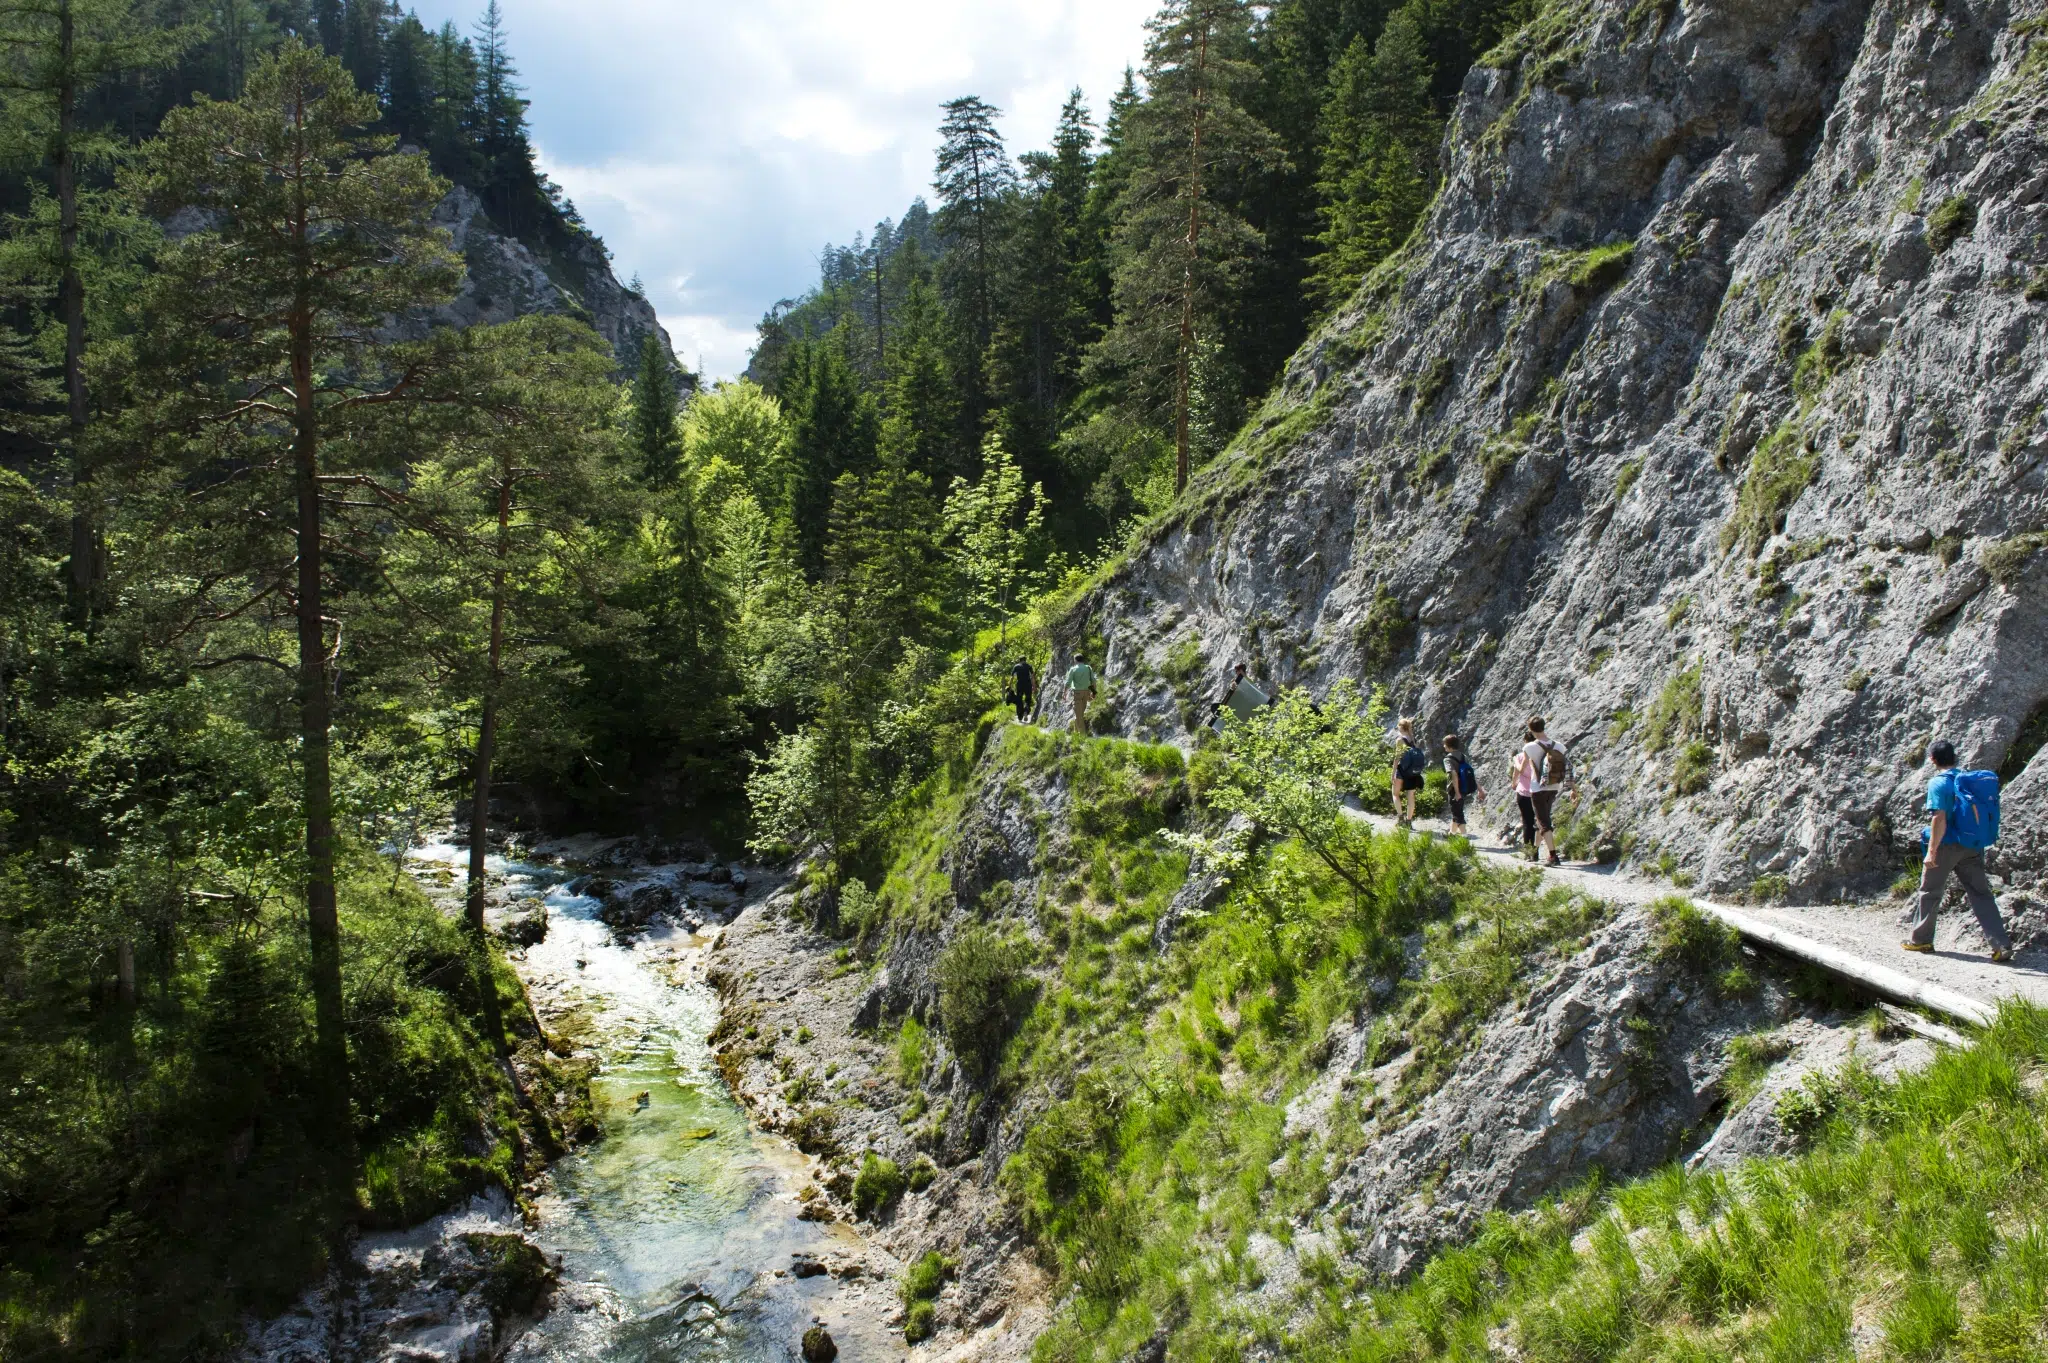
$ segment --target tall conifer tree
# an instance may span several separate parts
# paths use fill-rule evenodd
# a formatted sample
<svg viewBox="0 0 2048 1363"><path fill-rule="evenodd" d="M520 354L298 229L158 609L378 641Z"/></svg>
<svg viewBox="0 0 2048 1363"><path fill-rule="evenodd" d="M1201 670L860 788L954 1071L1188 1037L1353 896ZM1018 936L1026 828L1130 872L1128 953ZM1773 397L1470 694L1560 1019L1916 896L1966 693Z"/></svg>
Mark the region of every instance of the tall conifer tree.
<svg viewBox="0 0 2048 1363"><path fill-rule="evenodd" d="M128 0L3 0L0 13L0 87L15 94L30 137L41 142L51 197L37 224L46 241L46 255L31 275L47 275L55 287L56 321L61 337L65 421L57 442L69 458L74 489L68 581L73 622L86 625L93 614L104 570L89 490L94 475L85 439L90 409L86 383L87 287L81 258L94 244L133 234L122 207L84 186L85 172L110 168L120 145L102 130L87 126L81 110L97 89L126 72L166 64L198 35L154 24Z"/></svg>
<svg viewBox="0 0 2048 1363"><path fill-rule="evenodd" d="M667 487L675 481L681 453L678 394L669 359L656 336L651 331L643 337L632 390L631 429L632 448L641 480L651 487Z"/></svg>
<svg viewBox="0 0 2048 1363"><path fill-rule="evenodd" d="M1415 5L1397 11L1369 50L1363 38L1355 39L1332 72L1322 123L1323 143L1319 189L1323 227L1316 239L1322 250L1312 263L1311 292L1322 309L1334 308L1348 298L1363 276L1405 243L1433 194L1442 124L1429 100L1432 71Z"/></svg>
<svg viewBox="0 0 2048 1363"><path fill-rule="evenodd" d="M1244 107L1258 74L1248 57L1255 17L1250 0L1170 0L1150 23L1146 70L1150 97L1134 110L1125 146L1131 154L1130 181L1122 196L1114 287L1117 320L1097 352L1103 367L1123 374L1140 409L1170 421L1175 443L1175 490L1184 489L1192 465L1192 399L1205 333L1223 327L1249 261L1262 245L1262 237L1234 207L1244 183L1258 172L1286 164L1279 140Z"/></svg>
<svg viewBox="0 0 2048 1363"><path fill-rule="evenodd" d="M452 297L462 268L431 216L446 188L419 155L392 155L393 139L361 135L380 115L375 99L356 90L341 62L291 40L253 69L242 100L176 109L146 153L133 187L154 212L196 209L210 225L167 250L146 302L155 327L142 350L147 363L168 368L162 424L189 433L196 468L233 467L236 477L196 478L195 487L214 508L223 553L240 556L257 602L276 596L290 603L297 639L296 675L307 916L323 1117L333 1134L334 1192L345 1199L353 1185L353 1160L336 886L336 837L330 726L342 634L330 608L330 501L357 487L374 503L375 470L348 465L368 444L333 439L333 432L417 392L425 362L417 357L396 367L379 331L395 311ZM194 387L183 375L212 374L214 383ZM201 579L219 584L217 562Z"/></svg>

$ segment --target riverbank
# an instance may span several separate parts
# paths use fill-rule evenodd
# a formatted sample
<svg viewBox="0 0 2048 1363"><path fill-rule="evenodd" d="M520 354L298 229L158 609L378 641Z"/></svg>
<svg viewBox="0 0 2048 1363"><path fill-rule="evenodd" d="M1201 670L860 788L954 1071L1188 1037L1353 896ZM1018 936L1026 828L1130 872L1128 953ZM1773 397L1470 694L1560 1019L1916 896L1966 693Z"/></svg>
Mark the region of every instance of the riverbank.
<svg viewBox="0 0 2048 1363"><path fill-rule="evenodd" d="M756 869L690 859L688 849L637 840L583 838L544 840L510 858L492 855L487 921L501 939L554 1065L580 1075L581 1083L546 1097L578 1143L511 1199L498 1190L406 1231L362 1237L354 1249L355 1276L339 1309L326 1285L254 1333L246 1357L270 1363L311 1363L341 1348L363 1359L701 1360L797 1356L805 1332L822 1325L846 1358L887 1358L902 1353L894 1283L902 1265L845 1224L808 1218L801 1194L827 1174L792 1142L756 1129L725 1086L709 1046L721 1007L706 979L709 961L732 918L774 891L779 879ZM421 849L410 866L429 896L451 911L461 896L463 850L443 843Z"/></svg>
<svg viewBox="0 0 2048 1363"><path fill-rule="evenodd" d="M948 1075L944 1042L936 1030L908 1043L896 1022L882 1036L868 1007L876 977L841 942L810 931L786 888L744 908L711 951L709 977L725 1003L717 1034L718 1062L731 1089L763 1128L786 1135L805 1149L818 1176L800 1193L808 1216L856 1226L873 1250L904 1266L923 1264L931 1280L930 1340L918 1354L935 1360L1022 1361L1052 1316L1054 1282L1031 1253L1017 1214L996 1186L1004 1152L965 1139L977 1099L963 1088L932 1100L915 1080L921 1073ZM900 1354L907 1315L892 1281L889 1318ZM894 1172L861 1178L879 1162Z"/></svg>

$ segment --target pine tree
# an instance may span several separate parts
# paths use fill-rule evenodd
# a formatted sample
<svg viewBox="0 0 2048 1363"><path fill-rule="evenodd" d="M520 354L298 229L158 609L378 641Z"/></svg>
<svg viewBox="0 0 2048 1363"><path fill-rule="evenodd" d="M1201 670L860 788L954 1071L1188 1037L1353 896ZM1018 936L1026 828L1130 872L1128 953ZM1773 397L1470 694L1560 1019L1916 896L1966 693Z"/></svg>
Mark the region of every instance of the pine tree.
<svg viewBox="0 0 2048 1363"><path fill-rule="evenodd" d="M871 695L879 689L894 653L906 643L928 643L940 633L944 600L942 558L937 537L939 518L930 480L891 456L865 472L843 474L834 485L825 579L838 634L849 643L857 690Z"/></svg>
<svg viewBox="0 0 2048 1363"><path fill-rule="evenodd" d="M633 381L630 426L631 446L641 480L650 487L669 487L675 482L681 455L681 440L678 425L678 395L671 364L658 339L651 331L642 338L638 367Z"/></svg>
<svg viewBox="0 0 2048 1363"><path fill-rule="evenodd" d="M958 574L967 585L970 608L998 620L1001 645L1007 647L1007 625L1025 580L1026 563L1043 531L1045 500L1042 486L1033 484L1027 489L1023 473L998 437L991 436L984 449L982 476L974 483L955 477L942 512L946 531L953 541L952 553Z"/></svg>
<svg viewBox="0 0 2048 1363"><path fill-rule="evenodd" d="M946 347L940 303L928 280L912 273L904 301L890 365L894 376L885 391L887 413L880 426L879 442L882 449L937 485L967 470L959 439L963 404Z"/></svg>
<svg viewBox="0 0 2048 1363"><path fill-rule="evenodd" d="M462 401L438 406L439 420L414 430L439 437L428 458L414 462L408 476L411 555L392 574L405 583L404 601L430 606L410 649L436 663L435 692L463 694L476 706L476 741L470 760L471 811L466 925L478 941L484 937L489 816L502 719L556 655L547 626L549 600L564 579L574 580L590 525L616 498L606 479L614 356L600 338L581 324L555 317L537 316L464 333L442 388L459 393Z"/></svg>
<svg viewBox="0 0 2048 1363"><path fill-rule="evenodd" d="M996 323L996 254L1003 232L1002 215L1016 183L1016 173L994 122L1002 112L976 97L966 96L945 102L934 184L939 204L934 223L948 250L941 267L950 305L962 322L964 353L959 366L970 387L970 401L978 405L984 390L978 374Z"/></svg>
<svg viewBox="0 0 2048 1363"><path fill-rule="evenodd" d="M1243 101L1258 77L1247 56L1255 14L1250 0L1170 0L1150 23L1146 75L1151 97L1133 111L1124 146L1133 162L1120 206L1114 290L1117 320L1098 348L1098 369L1121 373L1142 413L1168 418L1175 438L1175 490L1184 489L1191 467L1191 398L1202 335L1225 326L1248 263L1262 246L1262 237L1233 207L1244 184L1262 171L1286 165L1275 135L1247 112Z"/></svg>
<svg viewBox="0 0 2048 1363"><path fill-rule="evenodd" d="M391 155L393 139L359 135L380 116L374 98L356 91L341 63L292 39L253 68L243 100L176 109L145 153L131 186L153 213L196 209L210 225L166 249L144 304L154 327L138 350L145 364L161 369L159 427L187 437L193 490L205 507L185 523L217 539L226 564L211 561L198 580L221 590L223 566L238 566L251 583L250 602L229 608L239 613L275 596L290 603L297 638L296 679L307 914L322 1117L333 1136L335 1194L349 1196L353 1161L335 871L337 855L330 727L341 637L330 614L330 501L360 499L378 505L372 472L344 461L368 456L375 442L331 437L418 392L432 349L397 364L378 335L391 313L452 297L461 268L431 216L446 189L419 156ZM218 460L240 471L233 478L196 478ZM188 377L201 372L214 380L195 387Z"/></svg>
<svg viewBox="0 0 2048 1363"><path fill-rule="evenodd" d="M1009 233L1003 278L1004 307L996 345L998 377L1007 394L1006 428L1019 456L1040 476L1078 367L1078 358L1093 335L1086 247L1082 236L1094 132L1078 89L1066 101L1050 152L1024 156L1025 187Z"/></svg>
<svg viewBox="0 0 2048 1363"><path fill-rule="evenodd" d="M1429 101L1432 72L1414 5L1396 12L1370 50L1362 38L1355 39L1332 73L1323 118L1322 170L1318 181L1323 229L1315 239L1323 250L1312 262L1311 292L1324 310L1347 300L1361 279L1407 240L1434 192L1435 163L1442 125Z"/></svg>
<svg viewBox="0 0 2048 1363"><path fill-rule="evenodd" d="M834 484L845 474L866 472L874 462L879 423L873 398L861 388L846 357L843 334L835 332L819 342L802 342L792 348L785 364L778 394L790 427L789 489L785 496L802 567L814 576L823 569Z"/></svg>
<svg viewBox="0 0 2048 1363"><path fill-rule="evenodd" d="M195 31L156 26L128 0L5 0L0 5L0 49L9 60L0 71L0 86L17 97L13 111L29 141L41 142L51 197L36 226L47 238L47 256L36 274L47 274L55 287L56 324L61 332L65 424L58 443L68 456L74 490L68 579L73 623L86 624L95 611L105 568L88 489L94 475L85 441L90 409L86 383L87 291L81 259L93 240L132 235L124 208L84 186L86 172L106 169L119 157L120 145L103 130L85 126L81 110L96 91L124 73L168 65L197 35Z"/></svg>

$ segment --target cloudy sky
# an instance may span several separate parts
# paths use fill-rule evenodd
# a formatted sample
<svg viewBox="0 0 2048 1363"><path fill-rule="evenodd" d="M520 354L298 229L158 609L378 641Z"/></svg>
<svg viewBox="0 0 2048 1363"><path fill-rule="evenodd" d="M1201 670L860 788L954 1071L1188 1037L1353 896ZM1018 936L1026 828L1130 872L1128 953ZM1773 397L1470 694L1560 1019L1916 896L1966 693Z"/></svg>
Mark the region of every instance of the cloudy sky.
<svg viewBox="0 0 2048 1363"><path fill-rule="evenodd" d="M940 100L971 92L999 106L1013 151L1045 146L1067 90L1079 84L1099 117L1126 64L1137 64L1154 0L501 0L543 164L610 246L621 279L639 273L684 362L719 378L743 370L759 316L777 300L801 293L815 277L818 251L901 213L917 194L928 194ZM484 0L419 0L418 13L431 27L451 18L467 31Z"/></svg>

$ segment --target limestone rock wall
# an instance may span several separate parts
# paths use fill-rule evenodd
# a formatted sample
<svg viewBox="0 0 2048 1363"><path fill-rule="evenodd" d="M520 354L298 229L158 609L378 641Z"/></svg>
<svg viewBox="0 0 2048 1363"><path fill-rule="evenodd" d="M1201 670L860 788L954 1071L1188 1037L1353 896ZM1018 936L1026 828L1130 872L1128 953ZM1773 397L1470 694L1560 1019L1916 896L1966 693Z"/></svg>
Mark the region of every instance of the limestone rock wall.
<svg viewBox="0 0 2048 1363"><path fill-rule="evenodd" d="M1643 862L1667 857L1724 893L1776 876L1795 901L1873 887L1895 875L1920 822L1921 754L1931 734L1952 737L1970 764L2000 767L2048 692L2048 368L2048 25L2042 0L1662 0L1565 0L1468 78L1445 144L1446 185L1418 237L1298 354L1264 420L1204 474L1198 507L1162 529L1070 619L1053 678L1077 646L1106 651L1110 728L1165 737L1182 730L1182 699L1165 679L1167 650L1192 636L1219 678L1240 657L1271 681L1322 690L1344 675L1379 683L1433 735L1458 729L1497 784L1528 714L1546 713ZM2048 758L2010 783L2002 870L2022 882L2048 871Z"/></svg>
<svg viewBox="0 0 2048 1363"><path fill-rule="evenodd" d="M603 248L593 239L582 240L572 258L548 262L524 241L500 231L484 212L480 198L468 188L457 185L436 209L435 222L449 231L454 249L461 254L468 268L459 294L448 303L409 314L395 329L405 336L423 336L432 326L466 327L479 324L498 324L536 313L566 315L588 323L613 347L622 374L630 374L638 363L643 337L653 333L673 362L671 343L650 302L617 282Z"/></svg>

